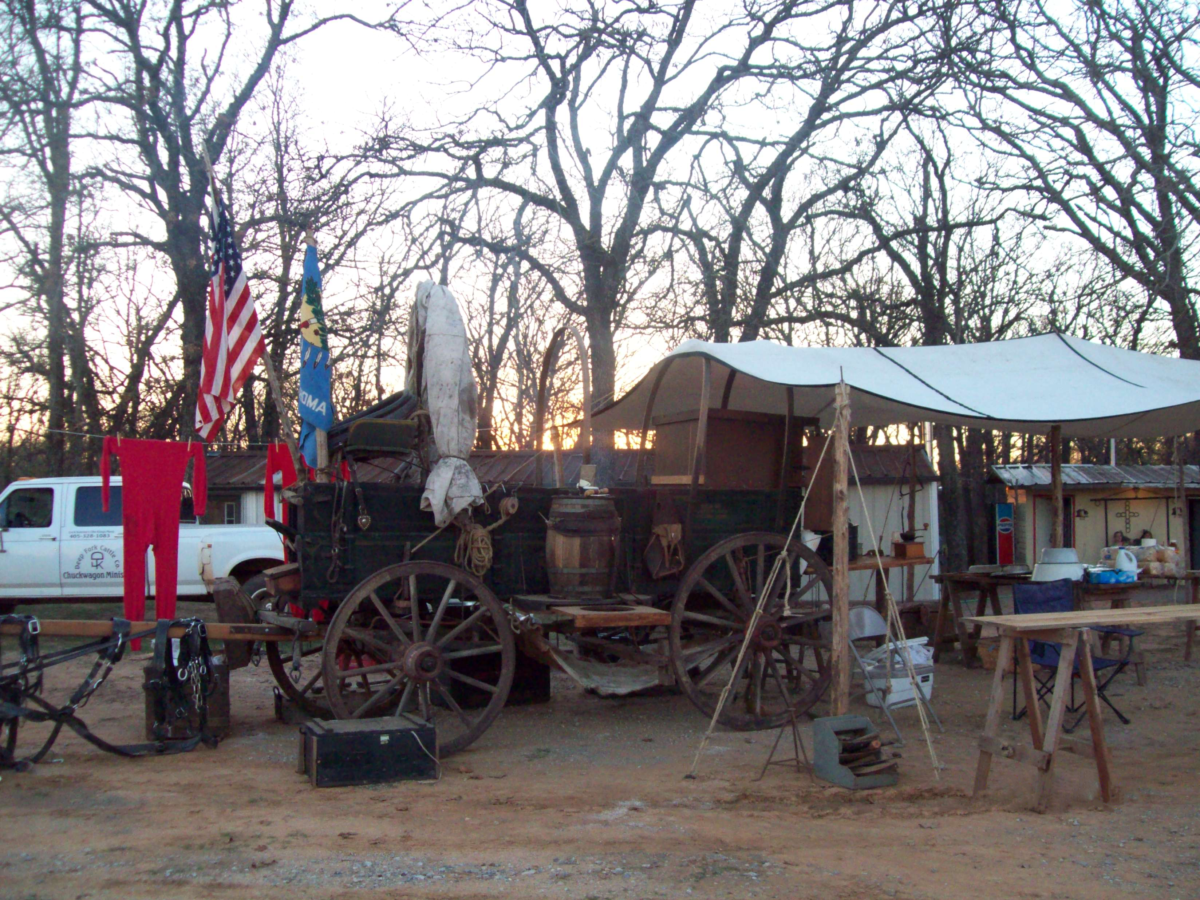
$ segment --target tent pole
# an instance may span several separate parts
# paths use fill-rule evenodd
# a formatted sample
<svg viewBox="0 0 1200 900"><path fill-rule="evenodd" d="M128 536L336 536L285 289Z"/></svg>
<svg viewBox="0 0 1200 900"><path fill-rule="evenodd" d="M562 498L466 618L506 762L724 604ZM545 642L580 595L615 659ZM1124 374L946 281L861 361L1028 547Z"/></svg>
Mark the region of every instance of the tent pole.
<svg viewBox="0 0 1200 900"><path fill-rule="evenodd" d="M697 501L699 485L705 474L706 458L707 428L711 395L711 375L712 363L708 357L704 357L702 382L694 451L685 526L685 538L690 540L693 514Z"/></svg>
<svg viewBox="0 0 1200 900"><path fill-rule="evenodd" d="M1180 507L1180 534L1178 542L1179 556L1185 569L1191 569L1190 544L1190 527L1188 502L1186 492L1186 481L1184 447L1184 435L1174 437L1174 451L1177 468L1177 490Z"/></svg>
<svg viewBox="0 0 1200 900"><path fill-rule="evenodd" d="M778 492L776 516L776 530L782 529L785 525L786 503L786 493L788 485L788 479L791 469L792 446L793 442L794 388L789 385L786 389L786 409L778 486Z"/></svg>
<svg viewBox="0 0 1200 900"><path fill-rule="evenodd" d="M646 444L649 430L653 420L653 413L658 392L664 377L674 361L673 357L667 359L656 376L651 388L644 413L637 453L635 475L635 486L642 487L649 482L644 482L646 475L645 468Z"/></svg>
<svg viewBox="0 0 1200 900"><path fill-rule="evenodd" d="M843 380L835 389L834 416L834 446L833 549L832 643L831 660L832 672L831 715L836 716L848 713L851 681L849 638L849 527L848 506L850 390Z"/></svg>
<svg viewBox="0 0 1200 900"><path fill-rule="evenodd" d="M1049 438L1050 442L1052 492L1051 527L1051 548L1062 548L1064 544L1062 465L1062 429L1060 424L1051 425Z"/></svg>

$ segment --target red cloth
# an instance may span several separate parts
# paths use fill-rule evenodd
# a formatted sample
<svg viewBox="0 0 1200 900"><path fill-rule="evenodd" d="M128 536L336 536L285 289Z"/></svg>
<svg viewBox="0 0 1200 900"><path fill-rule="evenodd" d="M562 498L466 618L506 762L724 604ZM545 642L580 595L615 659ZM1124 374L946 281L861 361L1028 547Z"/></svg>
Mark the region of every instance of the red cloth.
<svg viewBox="0 0 1200 900"><path fill-rule="evenodd" d="M275 519L275 490L274 477L276 473L281 474L281 488L286 488L295 483L298 479L294 461L286 444L281 441L268 445L264 490L264 511L268 519ZM285 502L282 505L281 520L283 524L287 524L289 519L289 504Z"/></svg>
<svg viewBox="0 0 1200 900"><path fill-rule="evenodd" d="M127 619L139 622L145 614L147 548L153 545L155 556L155 578L156 618L175 618L177 592L179 523L182 488L188 459L194 460L192 484L194 511L201 517L206 509L207 492L204 444L198 441L185 443L105 437L101 461L103 510L109 510L110 455L120 456L122 472L122 514L124 557L124 612Z"/></svg>

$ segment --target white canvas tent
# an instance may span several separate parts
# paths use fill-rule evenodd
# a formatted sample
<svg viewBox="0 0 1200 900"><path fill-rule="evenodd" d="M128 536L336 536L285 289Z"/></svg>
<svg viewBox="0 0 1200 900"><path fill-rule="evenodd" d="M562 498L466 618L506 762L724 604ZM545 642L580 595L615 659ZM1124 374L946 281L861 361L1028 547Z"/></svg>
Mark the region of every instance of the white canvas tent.
<svg viewBox="0 0 1200 900"><path fill-rule="evenodd" d="M815 419L833 431L834 499L834 549L832 615L832 715L848 711L850 684L849 652L848 483L850 425L883 426L922 421L1028 433L1049 433L1053 476L1052 546L1062 546L1061 437L1169 437L1200 430L1200 362L1123 350L1059 334L1044 335L982 344L903 348L810 348L785 346L766 341L732 344L687 341L658 363L629 393L593 415L594 428L648 431L655 416L698 411L689 506L695 501L704 460L708 409L716 408L788 415L784 457L793 416Z"/></svg>
<svg viewBox="0 0 1200 900"><path fill-rule="evenodd" d="M766 340L728 345L689 340L658 362L627 395L594 415L595 428L639 430L658 380L653 415L668 415L697 409L702 387L704 358L711 361L712 407L783 414L787 408L786 386L793 386L793 411L796 416L819 418L826 428L833 419L834 388L843 379L851 390L852 424L858 426L926 421L1029 433L1045 433L1057 423L1065 436L1110 438L1170 436L1200 430L1200 362L1153 355L1106 346L1057 333L981 344L901 348L820 348L783 346Z"/></svg>

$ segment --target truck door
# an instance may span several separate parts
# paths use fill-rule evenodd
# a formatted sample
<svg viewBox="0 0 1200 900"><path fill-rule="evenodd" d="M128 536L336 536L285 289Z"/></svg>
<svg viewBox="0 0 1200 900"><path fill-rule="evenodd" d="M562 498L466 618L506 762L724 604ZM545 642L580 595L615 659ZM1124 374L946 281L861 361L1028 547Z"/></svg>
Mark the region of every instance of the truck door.
<svg viewBox="0 0 1200 900"><path fill-rule="evenodd" d="M61 514L61 489L43 485L27 487L12 486L0 501L0 588L7 597L48 598L61 596L59 531Z"/></svg>
<svg viewBox="0 0 1200 900"><path fill-rule="evenodd" d="M110 488L110 507L108 512L103 511L100 485L67 485L69 501L64 503L66 520L62 527L61 559L63 594L68 597L121 597L123 593L123 564L122 487L115 484Z"/></svg>

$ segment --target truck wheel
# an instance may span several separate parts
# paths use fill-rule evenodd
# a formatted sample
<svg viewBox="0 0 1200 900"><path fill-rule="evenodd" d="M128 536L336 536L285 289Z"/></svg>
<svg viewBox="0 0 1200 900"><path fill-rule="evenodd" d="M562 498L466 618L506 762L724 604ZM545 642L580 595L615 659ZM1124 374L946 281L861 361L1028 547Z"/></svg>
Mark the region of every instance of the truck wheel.
<svg viewBox="0 0 1200 900"><path fill-rule="evenodd" d="M267 582L265 574L259 573L241 581L241 588L244 593L254 601L256 608L260 608L262 604L267 596Z"/></svg>

